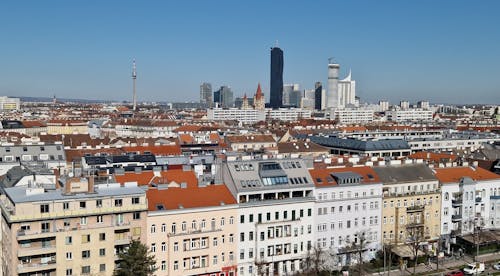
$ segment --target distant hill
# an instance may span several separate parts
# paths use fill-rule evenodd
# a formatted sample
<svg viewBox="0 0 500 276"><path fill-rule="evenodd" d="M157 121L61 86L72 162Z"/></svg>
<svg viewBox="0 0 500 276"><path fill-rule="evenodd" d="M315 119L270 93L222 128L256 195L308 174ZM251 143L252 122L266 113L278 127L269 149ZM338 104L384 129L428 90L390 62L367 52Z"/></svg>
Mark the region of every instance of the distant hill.
<svg viewBox="0 0 500 276"><path fill-rule="evenodd" d="M82 103L108 103L115 102L117 101L104 100L84 99L75 99L61 98L57 98L58 103L59 102L63 102ZM31 97L17 96L13 96L19 98L20 98L22 102L52 102L53 98L47 97Z"/></svg>

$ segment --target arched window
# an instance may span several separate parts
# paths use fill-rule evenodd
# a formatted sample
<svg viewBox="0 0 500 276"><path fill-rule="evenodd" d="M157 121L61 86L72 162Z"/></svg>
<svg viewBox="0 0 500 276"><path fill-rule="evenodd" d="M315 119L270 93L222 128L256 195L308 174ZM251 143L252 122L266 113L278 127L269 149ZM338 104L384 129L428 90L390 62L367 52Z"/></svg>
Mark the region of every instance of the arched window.
<svg viewBox="0 0 500 276"><path fill-rule="evenodd" d="M449 194L447 191L445 194L445 200L449 200Z"/></svg>

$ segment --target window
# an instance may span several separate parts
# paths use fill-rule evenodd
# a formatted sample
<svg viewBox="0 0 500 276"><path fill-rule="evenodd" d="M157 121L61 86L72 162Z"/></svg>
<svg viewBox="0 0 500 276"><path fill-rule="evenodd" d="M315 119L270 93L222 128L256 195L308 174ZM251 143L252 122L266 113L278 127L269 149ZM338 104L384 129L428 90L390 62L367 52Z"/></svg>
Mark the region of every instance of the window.
<svg viewBox="0 0 500 276"><path fill-rule="evenodd" d="M191 228L194 230L196 230L197 226L197 224L195 220L193 220L192 223Z"/></svg>
<svg viewBox="0 0 500 276"><path fill-rule="evenodd" d="M151 252L156 252L156 243L152 243L151 246Z"/></svg>
<svg viewBox="0 0 500 276"><path fill-rule="evenodd" d="M240 215L240 223L245 223L245 216L244 215Z"/></svg>
<svg viewBox="0 0 500 276"><path fill-rule="evenodd" d="M99 223L103 223L103 216L102 215L98 215L96 218L96 222Z"/></svg>
<svg viewBox="0 0 500 276"><path fill-rule="evenodd" d="M87 223L87 217L81 217L80 220L80 224L82 225L86 225Z"/></svg>
<svg viewBox="0 0 500 276"><path fill-rule="evenodd" d="M245 238L244 232L241 232L240 235L240 242L244 242Z"/></svg>
<svg viewBox="0 0 500 276"><path fill-rule="evenodd" d="M82 257L83 259L88 258L90 258L90 250L85 250L83 251L82 252Z"/></svg>
<svg viewBox="0 0 500 276"><path fill-rule="evenodd" d="M72 260L72 252L66 252L66 260Z"/></svg>
<svg viewBox="0 0 500 276"><path fill-rule="evenodd" d="M90 234L86 234L82 235L82 243L89 243L90 241Z"/></svg>
<svg viewBox="0 0 500 276"><path fill-rule="evenodd" d="M215 248L218 244L218 241L216 237L214 237L213 240L213 245Z"/></svg>
<svg viewBox="0 0 500 276"><path fill-rule="evenodd" d="M114 203L115 207L121 207L122 205L122 199L115 199L115 205Z"/></svg>
<svg viewBox="0 0 500 276"><path fill-rule="evenodd" d="M63 210L68 210L69 208L69 202L63 202Z"/></svg>
<svg viewBox="0 0 500 276"><path fill-rule="evenodd" d="M72 269L66 269L66 276L72 276L73 274Z"/></svg>
<svg viewBox="0 0 500 276"><path fill-rule="evenodd" d="M164 252L166 251L166 243L164 242L162 242L161 247L161 251Z"/></svg>
<svg viewBox="0 0 500 276"><path fill-rule="evenodd" d="M253 214L250 214L249 217L249 222L251 222L252 224L253 220ZM285 212L286 214L286 211Z"/></svg>
<svg viewBox="0 0 500 276"><path fill-rule="evenodd" d="M174 265L173 266L174 270L178 270L179 269L179 265L178 261L174 261Z"/></svg>
<svg viewBox="0 0 500 276"><path fill-rule="evenodd" d="M99 240L102 241L106 240L106 236L105 233L99 233Z"/></svg>
<svg viewBox="0 0 500 276"><path fill-rule="evenodd" d="M99 251L99 256L105 256L105 248L100 248Z"/></svg>
<svg viewBox="0 0 500 276"><path fill-rule="evenodd" d="M106 265L104 264L100 264L99 266L99 270L100 272L104 272L106 269Z"/></svg>
<svg viewBox="0 0 500 276"><path fill-rule="evenodd" d="M166 270L166 261L162 261L161 264L161 270L164 271Z"/></svg>
<svg viewBox="0 0 500 276"><path fill-rule="evenodd" d="M100 208L101 206L102 208L102 201L103 200L100 199L96 200L96 207Z"/></svg>
<svg viewBox="0 0 500 276"><path fill-rule="evenodd" d="M44 204L40 205L40 212L43 213L48 213L49 211L49 205L47 204Z"/></svg>
<svg viewBox="0 0 500 276"><path fill-rule="evenodd" d="M135 220L139 220L141 217L141 213L139 212L134 212L133 215L133 219Z"/></svg>
<svg viewBox="0 0 500 276"><path fill-rule="evenodd" d="M176 232L176 223L173 223L171 227L171 231L174 235Z"/></svg>
<svg viewBox="0 0 500 276"><path fill-rule="evenodd" d="M83 208L81 209L86 208L86 202L84 201L82 201L78 204L80 204L80 208Z"/></svg>
<svg viewBox="0 0 500 276"><path fill-rule="evenodd" d="M213 255L213 263L212 261L213 265L216 265L218 261L217 259L217 255Z"/></svg>
<svg viewBox="0 0 500 276"><path fill-rule="evenodd" d="M152 224L150 230L151 233L155 233L156 231L156 225L154 224Z"/></svg>
<svg viewBox="0 0 500 276"><path fill-rule="evenodd" d="M166 232L166 225L164 222L161 226L161 232Z"/></svg>
<svg viewBox="0 0 500 276"><path fill-rule="evenodd" d="M234 218L232 215L229 219L229 224L232 224L230 225L234 224Z"/></svg>
<svg viewBox="0 0 500 276"><path fill-rule="evenodd" d="M82 266L82 274L90 274L90 266Z"/></svg>
<svg viewBox="0 0 500 276"><path fill-rule="evenodd" d="M132 204L139 204L140 202L140 198L138 197L133 197L132 200Z"/></svg>
<svg viewBox="0 0 500 276"><path fill-rule="evenodd" d="M184 220L181 225L181 229L182 231L186 231L187 228L187 224Z"/></svg>
<svg viewBox="0 0 500 276"><path fill-rule="evenodd" d="M72 237L71 236L67 236L66 238L65 236L65 244L67 245L71 245L72 243Z"/></svg>

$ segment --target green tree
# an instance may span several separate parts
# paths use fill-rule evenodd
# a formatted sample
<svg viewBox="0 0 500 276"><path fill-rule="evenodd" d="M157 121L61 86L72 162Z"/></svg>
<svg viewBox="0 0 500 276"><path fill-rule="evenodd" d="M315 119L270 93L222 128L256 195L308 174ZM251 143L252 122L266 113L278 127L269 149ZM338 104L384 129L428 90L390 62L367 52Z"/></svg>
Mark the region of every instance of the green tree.
<svg viewBox="0 0 500 276"><path fill-rule="evenodd" d="M115 276L145 276L152 275L156 270L155 266L156 262L154 256L149 255L148 249L146 245L142 244L139 240L131 240L128 250L123 252L119 253L119 261L114 273Z"/></svg>

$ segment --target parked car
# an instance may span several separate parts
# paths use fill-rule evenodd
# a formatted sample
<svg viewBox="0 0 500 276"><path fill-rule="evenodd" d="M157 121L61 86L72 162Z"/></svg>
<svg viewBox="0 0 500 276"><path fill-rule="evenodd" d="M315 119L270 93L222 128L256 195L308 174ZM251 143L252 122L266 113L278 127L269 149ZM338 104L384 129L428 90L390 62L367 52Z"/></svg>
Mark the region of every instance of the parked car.
<svg viewBox="0 0 500 276"><path fill-rule="evenodd" d="M465 274L471 275L475 274L479 274L485 271L485 267L484 263L476 262L474 263L468 264L463 270Z"/></svg>
<svg viewBox="0 0 500 276"><path fill-rule="evenodd" d="M493 263L493 268L496 270L500 270L500 261L498 262L494 264Z"/></svg>
<svg viewBox="0 0 500 276"><path fill-rule="evenodd" d="M462 271L458 270L454 271L453 271L446 274L445 276L464 276L464 273Z"/></svg>

